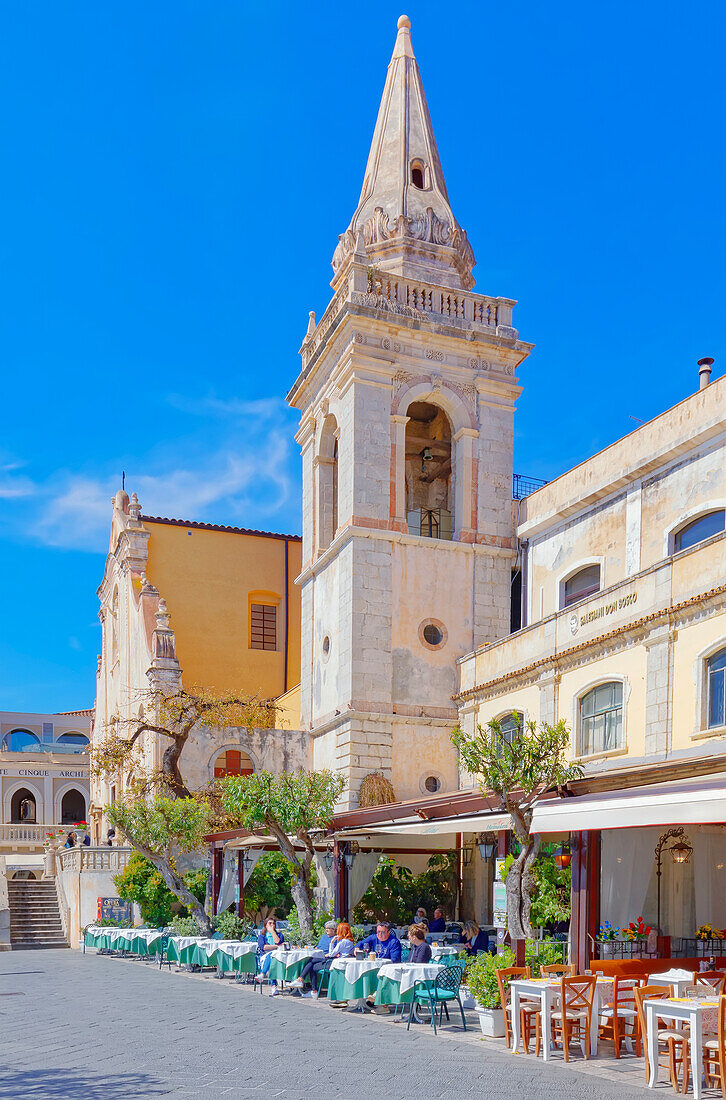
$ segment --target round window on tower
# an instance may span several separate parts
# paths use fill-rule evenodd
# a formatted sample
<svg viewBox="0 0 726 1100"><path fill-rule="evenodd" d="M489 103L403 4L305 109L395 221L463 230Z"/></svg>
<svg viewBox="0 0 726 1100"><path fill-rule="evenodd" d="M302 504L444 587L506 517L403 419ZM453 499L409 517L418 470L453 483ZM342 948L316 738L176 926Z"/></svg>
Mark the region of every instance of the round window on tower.
<svg viewBox="0 0 726 1100"><path fill-rule="evenodd" d="M423 621L420 625L418 631L419 639L425 647L433 650L442 648L446 643L448 637L448 633L443 623L436 619L431 618Z"/></svg>
<svg viewBox="0 0 726 1100"><path fill-rule="evenodd" d="M323 639L322 644L322 649L323 657L326 661L329 657L331 648L331 643L330 636L326 634Z"/></svg>
<svg viewBox="0 0 726 1100"><path fill-rule="evenodd" d="M423 774L420 780L420 789L423 794L435 794L443 790L443 781L441 777L438 773L432 772Z"/></svg>

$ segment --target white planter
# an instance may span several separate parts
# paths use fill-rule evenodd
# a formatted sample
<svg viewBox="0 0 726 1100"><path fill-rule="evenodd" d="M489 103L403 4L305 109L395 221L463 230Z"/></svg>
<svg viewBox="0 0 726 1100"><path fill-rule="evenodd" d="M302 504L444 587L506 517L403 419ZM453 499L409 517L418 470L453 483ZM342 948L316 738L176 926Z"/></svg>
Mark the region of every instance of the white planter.
<svg viewBox="0 0 726 1100"><path fill-rule="evenodd" d="M504 1011L501 1009L488 1009L475 1004L475 1009L478 1015L481 1028L483 1035L487 1037L500 1038L505 1036L505 1024Z"/></svg>
<svg viewBox="0 0 726 1100"><path fill-rule="evenodd" d="M462 984L459 991L462 1006L465 1010L470 1009L474 1009L475 1005L473 997L468 988L468 987Z"/></svg>

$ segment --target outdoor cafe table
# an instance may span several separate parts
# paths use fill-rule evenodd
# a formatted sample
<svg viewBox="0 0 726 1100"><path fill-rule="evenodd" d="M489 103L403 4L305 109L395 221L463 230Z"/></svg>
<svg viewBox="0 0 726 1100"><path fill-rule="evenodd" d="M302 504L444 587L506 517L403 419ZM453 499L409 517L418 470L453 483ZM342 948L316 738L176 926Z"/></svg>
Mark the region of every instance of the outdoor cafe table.
<svg viewBox="0 0 726 1100"><path fill-rule="evenodd" d="M690 1044L691 1072L694 1100L700 1100L702 1093L702 1047L704 1034L716 1034L718 1029L718 997L708 996L701 998L675 998L667 1000L646 999L644 1003L646 1022L649 1077L649 1088L655 1088L658 1080L658 1043L657 1039L658 1019L672 1020L676 1026L690 1025Z"/></svg>
<svg viewBox="0 0 726 1100"><path fill-rule="evenodd" d="M299 977L305 962L311 958L325 958L325 952L320 949L312 948L296 948L290 949L278 948L271 952L272 957L269 970L269 976L270 980L291 981Z"/></svg>
<svg viewBox="0 0 726 1100"><path fill-rule="evenodd" d="M561 979L529 979L518 979L510 983L512 1040L511 1053L517 1053L520 1039L520 1009L522 999L530 1000L539 999L541 1004L543 1041L542 1048L544 1061L549 1061L550 1055L551 1017L555 1001L561 991ZM589 1055L596 1054L600 1011L603 1005L613 998L614 983L612 978L597 978L592 1010L589 1043Z"/></svg>
<svg viewBox="0 0 726 1100"><path fill-rule="evenodd" d="M436 976L443 968L441 964L431 963L426 964L416 963L383 963L378 972L378 979L375 1000L375 1005L389 1005L410 1004L413 998L413 990L415 982L434 980Z"/></svg>
<svg viewBox="0 0 726 1100"><path fill-rule="evenodd" d="M681 969L673 969L669 971L652 973L649 979L649 984L658 985L671 985L674 997L680 998L685 996L687 988L694 985L694 972Z"/></svg>
<svg viewBox="0 0 726 1100"><path fill-rule="evenodd" d="M94 947L99 950L127 951L140 955L151 955L157 952L162 931L156 929L126 928L95 926L88 926L84 938L84 947Z"/></svg>
<svg viewBox="0 0 726 1100"><path fill-rule="evenodd" d="M431 945L432 960L441 960L446 963L450 960L456 958L462 948L452 945L433 943Z"/></svg>
<svg viewBox="0 0 726 1100"><path fill-rule="evenodd" d="M238 974L255 974L257 964L257 942L214 940L215 947L213 953L207 957L211 959L210 965L215 962L219 975L231 971Z"/></svg>
<svg viewBox="0 0 726 1100"><path fill-rule="evenodd" d="M365 998L374 993L377 987L378 971L382 964L381 959L369 959L359 960L348 958L335 958L331 964L329 977L328 1000L340 1002Z"/></svg>
<svg viewBox="0 0 726 1100"><path fill-rule="evenodd" d="M206 953L200 953L200 945L214 942L201 937L174 936L169 939L167 950L167 961L174 961L182 965L211 965L205 961Z"/></svg>

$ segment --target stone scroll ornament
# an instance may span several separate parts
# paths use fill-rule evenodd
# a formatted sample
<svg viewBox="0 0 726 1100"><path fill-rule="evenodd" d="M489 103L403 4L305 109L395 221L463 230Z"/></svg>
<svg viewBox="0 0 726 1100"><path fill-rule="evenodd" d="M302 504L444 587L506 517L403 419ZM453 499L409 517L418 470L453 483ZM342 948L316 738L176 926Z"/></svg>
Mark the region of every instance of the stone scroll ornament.
<svg viewBox="0 0 726 1100"><path fill-rule="evenodd" d="M424 214L411 217L401 214L392 221L380 206L375 208L374 215L363 226L365 244L369 247L387 241L409 239L446 246L456 251L462 265L470 274L475 262L474 254L466 234L454 219L450 222L439 218L430 206ZM339 239L332 261L333 270L337 271L349 254L355 252L356 234L350 227Z"/></svg>

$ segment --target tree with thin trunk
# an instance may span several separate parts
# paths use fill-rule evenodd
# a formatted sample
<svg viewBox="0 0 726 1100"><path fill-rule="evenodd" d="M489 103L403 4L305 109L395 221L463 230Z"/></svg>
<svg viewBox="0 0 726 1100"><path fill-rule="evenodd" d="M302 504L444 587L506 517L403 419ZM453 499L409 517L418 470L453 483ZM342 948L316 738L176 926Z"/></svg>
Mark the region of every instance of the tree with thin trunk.
<svg viewBox="0 0 726 1100"><path fill-rule="evenodd" d="M335 803L342 793L345 783L344 778L327 770L317 771L302 771L277 775L265 771L248 776L228 777L222 781L222 805L232 819L251 832L264 830L276 840L280 850L293 872L291 891L297 908L301 933L308 938L313 932L313 896L310 881L314 853L313 832L328 829L333 817Z"/></svg>
<svg viewBox="0 0 726 1100"><path fill-rule="evenodd" d="M529 722L513 734L509 731L505 735L498 721L492 719L485 728L478 726L475 734L466 734L459 728L452 733L452 741L459 751L464 768L478 779L482 793L498 798L501 808L511 815L513 831L520 845L520 849L506 876L507 927L512 940L532 938L531 909L537 886L533 868L540 846L540 837L532 829L534 803L538 795L549 788L560 787L582 775L581 764L567 761L565 754L570 744L570 735L564 720L555 724Z"/></svg>
<svg viewBox="0 0 726 1100"><path fill-rule="evenodd" d="M224 828L227 822L219 797L218 783L213 783L200 790L191 789L182 772L183 752L201 726L226 730L231 727L247 729L274 727L275 707L256 698L231 694L221 695L205 689L179 690L169 693L151 689L143 695L138 718L117 718L94 738L91 750L91 771L94 777L116 782L125 793L115 804L105 807L106 818L140 852L154 864L169 887L197 919L203 931L211 933L211 923L201 903L191 894L176 867L176 854L201 852L204 845L204 836L213 829ZM149 738L158 738L165 744L160 767L152 768Z"/></svg>

